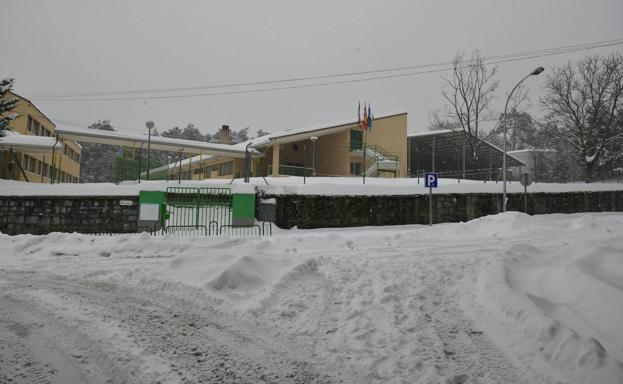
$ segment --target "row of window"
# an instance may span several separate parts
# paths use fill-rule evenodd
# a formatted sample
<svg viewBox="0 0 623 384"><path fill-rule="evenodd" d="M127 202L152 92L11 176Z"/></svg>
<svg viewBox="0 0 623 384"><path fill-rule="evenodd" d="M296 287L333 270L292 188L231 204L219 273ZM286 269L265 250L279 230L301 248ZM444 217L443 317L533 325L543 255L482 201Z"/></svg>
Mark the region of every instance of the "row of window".
<svg viewBox="0 0 623 384"><path fill-rule="evenodd" d="M29 115L27 122L27 130L34 135L41 136L46 136L48 137L53 136L51 130L46 129L43 125ZM64 154L73 160L78 163L80 162L80 155L76 151L66 146L64 148Z"/></svg>
<svg viewBox="0 0 623 384"><path fill-rule="evenodd" d="M22 166L24 170L32 173L46 177L50 177L54 172L53 167L47 163L36 159L28 155L24 154L23 159ZM78 177L72 175L61 170L60 173L60 181L68 183L78 183L79 180ZM56 168L57 173L59 168Z"/></svg>
<svg viewBox="0 0 623 384"><path fill-rule="evenodd" d="M78 163L80 163L80 155L75 151L71 148L65 145L64 148L64 154L73 160Z"/></svg>
<svg viewBox="0 0 623 384"><path fill-rule="evenodd" d="M230 160L229 162L202 167L199 167L193 170L193 175L201 175L205 172L206 176L210 176L213 171L218 171L219 176L229 175L233 174L234 162ZM186 179L190 179L190 171L182 171L182 178Z"/></svg>
<svg viewBox="0 0 623 384"><path fill-rule="evenodd" d="M27 125L27 130L34 135L41 136L52 136L52 134L51 130L46 129L44 126L30 116L28 116Z"/></svg>

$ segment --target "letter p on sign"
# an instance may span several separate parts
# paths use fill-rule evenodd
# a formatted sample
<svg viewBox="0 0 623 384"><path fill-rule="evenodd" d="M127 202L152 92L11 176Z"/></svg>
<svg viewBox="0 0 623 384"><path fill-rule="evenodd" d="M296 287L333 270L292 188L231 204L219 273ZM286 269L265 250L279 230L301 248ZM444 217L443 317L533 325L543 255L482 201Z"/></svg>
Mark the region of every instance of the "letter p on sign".
<svg viewBox="0 0 623 384"><path fill-rule="evenodd" d="M425 173L425 187L428 188L437 188L438 186L438 177L436 173L429 172L431 173Z"/></svg>

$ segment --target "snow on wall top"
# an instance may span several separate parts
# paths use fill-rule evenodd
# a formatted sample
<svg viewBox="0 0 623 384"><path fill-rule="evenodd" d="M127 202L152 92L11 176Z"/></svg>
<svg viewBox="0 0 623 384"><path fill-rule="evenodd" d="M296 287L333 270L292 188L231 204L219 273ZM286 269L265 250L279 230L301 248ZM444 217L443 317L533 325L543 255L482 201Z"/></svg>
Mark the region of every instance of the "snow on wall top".
<svg viewBox="0 0 623 384"><path fill-rule="evenodd" d="M377 196L382 195L400 195L427 194L429 190L424 187L423 180L401 178L401 179L366 178L366 185L362 184L361 178L342 177L330 178L306 178L304 185L302 177L268 177L264 178L251 178L249 184L245 184L242 179L235 179L231 185L228 180L212 179L198 181L182 180L181 185L191 187L231 187L233 192L253 193L257 188L268 194L322 195L327 196L348 195L352 196L361 195ZM177 181L157 181L125 182L116 185L112 183L58 184L41 184L7 180L0 180L0 196L83 196L87 195L98 196L126 196L137 195L142 190L166 190L167 187L180 185ZM455 193L502 193L502 183L462 180L459 184L456 179L440 179L438 188L432 192L436 194ZM562 184L537 182L528 187L528 193L545 192L569 192L623 190L623 185L615 183L572 183ZM518 182L512 182L507 185L508 193L523 193L523 186Z"/></svg>

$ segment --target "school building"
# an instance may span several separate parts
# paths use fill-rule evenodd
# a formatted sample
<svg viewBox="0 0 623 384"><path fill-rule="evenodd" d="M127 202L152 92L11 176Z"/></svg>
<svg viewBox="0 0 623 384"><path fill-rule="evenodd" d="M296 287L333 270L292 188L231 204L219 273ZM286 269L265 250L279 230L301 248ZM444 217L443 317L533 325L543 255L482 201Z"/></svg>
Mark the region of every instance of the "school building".
<svg viewBox="0 0 623 384"><path fill-rule="evenodd" d="M375 115L371 129L362 130L356 119L304 128L295 128L278 132L233 145L237 149L253 148L263 154L250 160L225 156L194 156L179 160L168 165L151 171L153 174L167 172L170 179L198 180L209 178L229 179L243 176L246 172L246 164L250 164L250 172L252 176L361 176L365 172L366 176L375 177L407 177L407 113L398 113ZM228 127L224 125L219 135L224 145L228 142Z"/></svg>
<svg viewBox="0 0 623 384"><path fill-rule="evenodd" d="M4 98L9 99L17 98L17 103L12 112L17 114L17 118L9 123L10 134L4 139L0 138L0 178L41 183L50 183L52 176L55 182L79 183L80 168L81 146L74 141L64 140L54 146L54 155L52 155L51 145L46 145L47 150L41 150L44 145L38 146L38 142L45 142L54 144L56 125L30 101L10 91ZM28 139L33 137L47 137L48 140ZM14 147L10 143L16 143ZM32 151L28 151L29 145Z"/></svg>

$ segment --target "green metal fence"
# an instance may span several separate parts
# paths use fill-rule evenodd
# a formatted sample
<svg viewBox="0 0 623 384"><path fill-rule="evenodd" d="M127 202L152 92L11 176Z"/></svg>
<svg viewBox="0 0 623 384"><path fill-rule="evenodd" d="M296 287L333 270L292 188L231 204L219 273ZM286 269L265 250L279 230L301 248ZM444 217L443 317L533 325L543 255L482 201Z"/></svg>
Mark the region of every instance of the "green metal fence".
<svg viewBox="0 0 623 384"><path fill-rule="evenodd" d="M192 187L167 187L164 196L164 203L161 212L161 228L164 233L180 236L214 236L218 235L233 236L265 236L272 235L272 224L268 222L255 222L254 217L255 208L253 203L250 207L245 194L232 194L230 188ZM255 202L253 197L251 203ZM247 223L249 217L252 219ZM239 225L241 222L246 225Z"/></svg>
<svg viewBox="0 0 623 384"><path fill-rule="evenodd" d="M147 157L145 156L133 158L124 154L122 156L118 155L115 159L115 169L114 180L117 184L122 181L131 180L145 179L146 173L148 166ZM150 180L165 180L169 177L167 171L150 174ZM155 159L151 158L149 162L149 166L150 170L162 167L164 163Z"/></svg>
<svg viewBox="0 0 623 384"><path fill-rule="evenodd" d="M165 208L162 226L165 233L188 236L211 235L219 235L220 227L224 225L231 225L232 197L230 189L225 188L167 187L165 194Z"/></svg>

